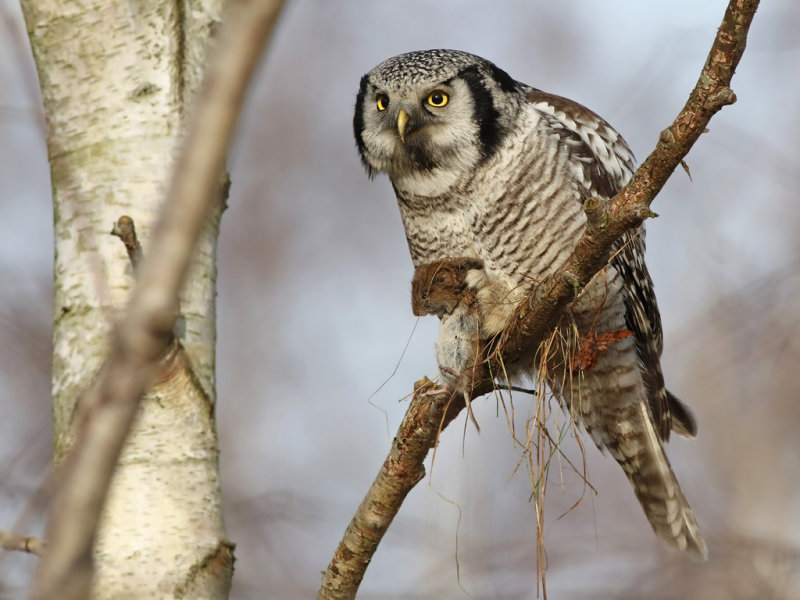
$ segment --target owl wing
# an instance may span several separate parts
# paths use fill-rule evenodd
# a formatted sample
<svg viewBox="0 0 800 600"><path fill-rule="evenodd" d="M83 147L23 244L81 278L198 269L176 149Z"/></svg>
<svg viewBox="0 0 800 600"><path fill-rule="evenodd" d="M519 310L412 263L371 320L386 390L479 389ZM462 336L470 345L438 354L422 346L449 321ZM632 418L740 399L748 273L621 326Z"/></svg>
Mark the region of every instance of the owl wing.
<svg viewBox="0 0 800 600"><path fill-rule="evenodd" d="M672 428L683 435L692 436L696 435L696 425L689 409L665 389L660 363L663 346L662 324L652 281L644 261L645 245L645 228L641 227L623 235L614 245L610 262L618 270L624 281L623 293L626 310L626 326L633 333L648 395L648 402L658 435L664 441L668 440ZM527 95L529 100L571 151L579 170L576 174L588 195L608 199L618 193L630 179L635 169L635 157L622 136L597 114L585 107L566 98L531 88Z"/></svg>

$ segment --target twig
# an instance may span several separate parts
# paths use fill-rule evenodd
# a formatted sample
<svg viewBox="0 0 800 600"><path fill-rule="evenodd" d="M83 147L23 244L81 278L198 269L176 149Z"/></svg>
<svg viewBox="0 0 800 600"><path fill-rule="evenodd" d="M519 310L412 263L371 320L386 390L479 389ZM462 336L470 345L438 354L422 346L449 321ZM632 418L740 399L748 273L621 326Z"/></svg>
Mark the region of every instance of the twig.
<svg viewBox="0 0 800 600"><path fill-rule="evenodd" d="M138 275L138 269L144 257L143 250L136 233L135 224L132 218L126 215L122 215L112 226L111 235L119 237L126 249L132 267L135 275ZM180 313L180 301L176 297L173 313L177 315ZM171 333L169 341L165 345L164 355L167 355L166 345L175 341L174 331ZM162 370L170 370L163 360L161 366ZM81 408L85 410L91 406L87 402ZM227 197L227 189L222 193ZM171 356L176 356L172 352Z"/></svg>
<svg viewBox="0 0 800 600"><path fill-rule="evenodd" d="M652 215L649 205L705 129L711 117L723 107L736 99L729 85L745 47L747 34L759 0L730 0L705 65L686 104L673 123L661 133L658 144L620 193L606 203L592 198L583 206L587 216L587 226L571 256L559 270L543 282L528 301L520 304L510 325L490 357L490 373L502 372L502 363L512 363L530 348L537 348L557 324L565 309L596 273L602 269L614 243L621 235ZM424 473L423 461L434 444L439 430L447 425L465 405L461 403L451 405L439 423L431 422L430 413L422 411L412 401L384 466L365 497L345 533L323 578L317 599L346 599L354 597L377 545L403 499ZM396 511L382 514L376 536L371 534L373 507ZM476 384L471 397L490 392L495 384L486 378ZM421 444L410 447L403 442L408 431L413 432ZM382 481L396 471L390 468L402 464L402 476L388 482ZM391 489L394 501L387 504L383 491ZM436 412L444 415L444 407L437 407Z"/></svg>
<svg viewBox="0 0 800 600"><path fill-rule="evenodd" d="M219 182L240 110L252 73L268 40L282 5L280 0L251 0L233 2L220 31L217 50L213 53L197 98L185 143L174 172L168 198L153 236L148 258L141 263L138 280L127 315L117 324L113 334L111 354L95 385L81 403L93 407L84 416L75 445L62 467L47 529L51 549L39 565L33 598L83 599L88 597L93 570L92 555L100 515L115 466L142 395L159 369L170 340L176 316L174 310L178 293L189 267L193 250L214 203L218 202Z"/></svg>
<svg viewBox="0 0 800 600"><path fill-rule="evenodd" d="M33 554L41 557L45 553L47 544L42 539L34 537L21 535L3 530L0 530L0 547L6 550L15 551L19 551Z"/></svg>
<svg viewBox="0 0 800 600"><path fill-rule="evenodd" d="M143 252L137 237L133 219L123 214L112 227L111 234L120 238L124 245L128 254L132 266L135 272L143 258Z"/></svg>

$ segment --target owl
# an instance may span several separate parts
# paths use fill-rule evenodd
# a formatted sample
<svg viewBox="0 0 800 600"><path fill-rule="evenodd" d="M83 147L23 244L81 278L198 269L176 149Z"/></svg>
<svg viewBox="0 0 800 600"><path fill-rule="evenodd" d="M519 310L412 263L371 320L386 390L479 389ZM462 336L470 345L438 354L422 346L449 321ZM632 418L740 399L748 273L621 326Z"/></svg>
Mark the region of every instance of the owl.
<svg viewBox="0 0 800 600"><path fill-rule="evenodd" d="M354 113L355 142L369 176L386 172L394 188L414 267L458 257L476 258L484 264L477 278L466 280L478 300L482 336L489 337L504 329L517 304L568 259L587 224L582 204L589 198L610 198L625 185L634 171L634 157L626 142L605 120L578 103L520 83L490 61L465 52L442 49L405 53L382 62L361 79ZM570 305L567 318L562 319L560 338L567 341L549 351L543 376L550 391L586 430L596 445L619 462L655 533L666 542L700 560L707 556L705 541L663 449L671 431L693 438L697 429L690 410L666 390L660 364L663 341L660 317L651 280L644 261L644 227L629 231L613 250L605 267ZM634 333L608 346L589 370L571 369L570 352L584 336L610 334L626 330ZM534 348L508 369L514 376L534 375Z"/></svg>

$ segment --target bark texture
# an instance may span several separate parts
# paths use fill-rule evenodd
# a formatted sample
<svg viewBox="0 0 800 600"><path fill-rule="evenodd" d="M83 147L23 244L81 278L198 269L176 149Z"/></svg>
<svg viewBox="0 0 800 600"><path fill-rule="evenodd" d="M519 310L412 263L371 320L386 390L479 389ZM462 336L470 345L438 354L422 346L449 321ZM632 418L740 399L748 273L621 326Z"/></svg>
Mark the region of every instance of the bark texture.
<svg viewBox="0 0 800 600"><path fill-rule="evenodd" d="M39 78L48 126L47 144L51 169L55 222L55 289L53 394L56 465L62 464L84 428L105 422L83 398L97 379L111 348L111 328L123 312L136 281L125 247L108 232L122 214L132 215L145 251L164 198L189 106L203 71L211 37L221 18L222 0L199 2L162 1L38 0L22 4ZM181 293L175 350L164 361L157 384L145 395L114 474L96 542L93 597L174 597L194 567L227 546L221 513L217 439L214 421L215 284L215 247L223 199L221 195L193 255L191 270ZM224 587L230 586L231 559L217 577ZM69 590L38 590L41 598ZM78 570L91 577L91 563Z"/></svg>

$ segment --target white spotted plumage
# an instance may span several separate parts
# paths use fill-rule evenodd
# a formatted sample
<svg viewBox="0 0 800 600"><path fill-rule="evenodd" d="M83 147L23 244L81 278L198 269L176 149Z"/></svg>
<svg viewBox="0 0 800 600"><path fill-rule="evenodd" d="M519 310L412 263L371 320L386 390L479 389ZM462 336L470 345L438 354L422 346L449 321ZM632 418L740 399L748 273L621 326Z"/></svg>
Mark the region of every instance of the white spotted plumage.
<svg viewBox="0 0 800 600"><path fill-rule="evenodd" d="M519 83L489 61L462 51L437 50L408 53L386 60L362 78L354 119L355 141L369 174L387 172L394 186L414 266L449 258L471 257L483 260L480 281L473 281L480 307L482 334L487 337L501 331L517 302L568 259L587 222L581 204L590 197L610 198L630 179L635 159L623 138L599 116L577 103ZM644 262L644 228L624 235L606 267L570 306L570 314L580 336L631 330L634 335L612 344L591 369L571 374L569 355L555 353L549 362L548 386L585 426L596 444L620 462L657 536L698 558L706 557L706 545L662 447L671 430L692 437L697 429L689 410L665 389L660 364L662 341L660 318L650 278ZM533 374L532 361L513 365L516 374ZM446 96L446 103L437 107L426 101L433 92Z"/></svg>

